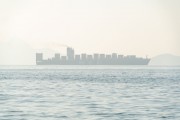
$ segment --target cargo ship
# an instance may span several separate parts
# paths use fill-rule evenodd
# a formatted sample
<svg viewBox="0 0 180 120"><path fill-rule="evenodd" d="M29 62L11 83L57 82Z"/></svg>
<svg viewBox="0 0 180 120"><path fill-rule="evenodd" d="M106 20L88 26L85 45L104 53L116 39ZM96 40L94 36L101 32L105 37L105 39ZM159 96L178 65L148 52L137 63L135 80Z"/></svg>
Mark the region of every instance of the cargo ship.
<svg viewBox="0 0 180 120"><path fill-rule="evenodd" d="M89 54L84 53L77 55L75 55L74 49L70 47L67 47L67 55L65 56L61 56L60 53L56 53L54 57L46 59L43 59L43 53L36 53L36 65L148 65L148 64L150 60L149 58L136 57L136 55L127 55L127 56L116 54L118 53L106 54L100 54L96 53L92 55L87 55Z"/></svg>

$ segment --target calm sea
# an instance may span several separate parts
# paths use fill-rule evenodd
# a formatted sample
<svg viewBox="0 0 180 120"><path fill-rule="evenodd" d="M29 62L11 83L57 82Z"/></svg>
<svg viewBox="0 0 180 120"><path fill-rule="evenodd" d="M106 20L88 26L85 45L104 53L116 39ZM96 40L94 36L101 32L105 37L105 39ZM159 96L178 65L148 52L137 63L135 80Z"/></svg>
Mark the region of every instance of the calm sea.
<svg viewBox="0 0 180 120"><path fill-rule="evenodd" d="M83 119L92 120L180 120L180 67L164 67L142 66L0 66L0 120L70 120L85 120Z"/></svg>

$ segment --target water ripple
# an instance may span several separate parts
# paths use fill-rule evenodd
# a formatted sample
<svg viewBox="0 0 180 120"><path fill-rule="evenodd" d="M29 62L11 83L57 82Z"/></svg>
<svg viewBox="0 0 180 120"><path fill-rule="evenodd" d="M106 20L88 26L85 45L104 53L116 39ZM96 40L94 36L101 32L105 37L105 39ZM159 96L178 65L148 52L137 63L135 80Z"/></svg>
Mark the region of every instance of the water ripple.
<svg viewBox="0 0 180 120"><path fill-rule="evenodd" d="M38 66L37 70L33 65L33 69L0 69L0 120L7 120L11 119L16 120L45 120L43 119L54 120L65 119L69 120L80 119L103 120L114 120L125 119L144 120L151 119L160 120L166 120L173 119L178 120L180 117L180 87L179 89L180 81L180 68L175 67L165 68L131 67L110 67L110 69L106 69L95 67L89 69L81 68L76 69L68 67L68 69L57 68L40 69Z"/></svg>

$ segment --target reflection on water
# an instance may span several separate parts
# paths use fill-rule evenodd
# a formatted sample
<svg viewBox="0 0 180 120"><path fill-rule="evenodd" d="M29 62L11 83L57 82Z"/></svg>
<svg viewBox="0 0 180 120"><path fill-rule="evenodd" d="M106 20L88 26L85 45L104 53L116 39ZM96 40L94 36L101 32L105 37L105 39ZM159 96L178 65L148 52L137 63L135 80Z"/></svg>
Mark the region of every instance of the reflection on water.
<svg viewBox="0 0 180 120"><path fill-rule="evenodd" d="M48 119L46 120L73 119L87 119L98 120L102 119L113 120L125 119L148 120L175 119L179 120L180 116L180 67L167 67L123 66L58 66L8 66L10 67L0 66L0 119L7 119L18 120L22 119L35 120L41 120Z"/></svg>

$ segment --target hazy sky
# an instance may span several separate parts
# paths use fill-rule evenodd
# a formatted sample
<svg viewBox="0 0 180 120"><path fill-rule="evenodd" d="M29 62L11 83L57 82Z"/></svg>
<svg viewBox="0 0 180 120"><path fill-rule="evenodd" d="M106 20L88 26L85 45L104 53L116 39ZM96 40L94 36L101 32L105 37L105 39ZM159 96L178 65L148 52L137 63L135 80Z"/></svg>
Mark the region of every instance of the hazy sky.
<svg viewBox="0 0 180 120"><path fill-rule="evenodd" d="M1 0L0 3L0 64L31 64L34 59L34 53L40 49L50 49L56 51L61 51L63 45L71 46L76 49L75 53L80 53L85 52L90 54L95 52L102 53L110 53L114 52L127 55L128 54L135 54L144 57L147 55L153 57L159 54L168 53L176 55L180 55L180 0Z"/></svg>

